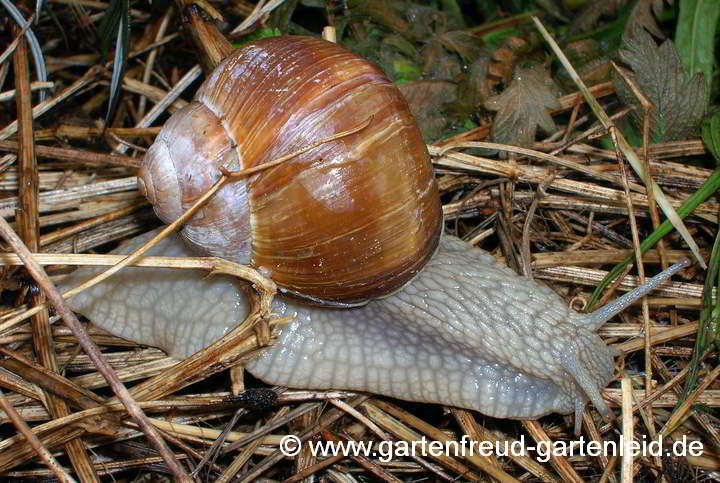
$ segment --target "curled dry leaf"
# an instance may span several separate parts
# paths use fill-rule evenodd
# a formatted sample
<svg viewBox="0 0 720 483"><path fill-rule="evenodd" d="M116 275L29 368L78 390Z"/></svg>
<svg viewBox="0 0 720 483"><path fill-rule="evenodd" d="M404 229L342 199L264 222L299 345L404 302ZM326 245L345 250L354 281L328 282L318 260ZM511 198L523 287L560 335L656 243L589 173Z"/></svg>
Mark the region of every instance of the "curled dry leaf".
<svg viewBox="0 0 720 483"><path fill-rule="evenodd" d="M398 2L399 8L404 12L410 26L410 30L417 38L422 39L440 32L463 27L453 22L453 19L445 13L435 8L414 3L406 4Z"/></svg>
<svg viewBox="0 0 720 483"><path fill-rule="evenodd" d="M657 143L688 139L699 129L707 108L707 97L703 73L689 75L683 67L673 43L669 40L658 46L648 32L640 27L636 27L631 34L624 37L623 47L619 52L620 59L633 71L628 76L654 106L651 118L652 140ZM627 105L636 107L632 118L641 126L643 119L643 111L638 100L624 79L615 73L613 80L616 91L621 101Z"/></svg>
<svg viewBox="0 0 720 483"><path fill-rule="evenodd" d="M493 124L493 140L499 143L517 145L528 145L534 141L536 133L538 127L547 133L555 130L555 124L550 114L551 110L561 108L557 99L557 88L544 67L538 65L530 68L518 68L509 87L500 94L489 99L485 104L486 109L497 111Z"/></svg>
<svg viewBox="0 0 720 483"><path fill-rule="evenodd" d="M462 66L458 57L448 53L441 43L434 39L426 44L422 49L423 67L423 72L431 78L438 79L451 79L460 74L462 70Z"/></svg>
<svg viewBox="0 0 720 483"><path fill-rule="evenodd" d="M481 54L481 46L478 38L470 32L466 30L449 31L436 35L434 40L440 43L446 50L457 53L466 63L472 62Z"/></svg>

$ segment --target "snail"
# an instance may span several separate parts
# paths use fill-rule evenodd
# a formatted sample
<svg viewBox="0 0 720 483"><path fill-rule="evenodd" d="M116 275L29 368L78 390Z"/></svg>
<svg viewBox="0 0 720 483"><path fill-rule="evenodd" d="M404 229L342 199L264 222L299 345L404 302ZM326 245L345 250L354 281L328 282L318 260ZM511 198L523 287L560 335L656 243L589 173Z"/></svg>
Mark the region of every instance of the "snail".
<svg viewBox="0 0 720 483"><path fill-rule="evenodd" d="M220 176L219 167L237 169L271 160L357 123L360 116L372 119L368 127L351 136L323 145L287 163L224 187L187 226L182 235L166 238L148 254L191 257L198 250L256 266L285 289L273 302L273 312L295 320L281 329L276 342L245 367L267 383L299 388L360 390L409 400L469 408L494 417L532 419L552 412L576 414L576 432L588 399L608 420L613 415L600 394L612 378L615 354L595 332L602 324L685 266L679 263L593 314L578 314L550 289L511 271L482 250L448 234L440 237L442 222L439 197L425 146L400 94L376 67L334 44L306 37L280 37L258 41L234 52L204 81L193 103L170 118L147 154L138 183L165 222L173 220ZM244 318L248 308L239 283L227 277L203 278L203 274L165 269L130 268L70 300L72 307L98 325L120 336L165 350L170 355L181 359L211 343ZM65 283L69 287L87 279L96 270L88 267L74 272ZM148 233L121 246L116 252L127 253L147 240ZM367 210L380 209L381 225L399 222L387 232ZM351 180L359 166L360 190L340 183ZM273 202L268 221L258 221L258 213ZM340 223L340 231L329 233L328 217ZM236 226L240 211L250 212L250 220ZM300 241L299 249L282 252L289 241ZM386 207L397 194L413 198ZM306 236L318 236L318 252ZM268 238L249 241L252 231ZM392 275L383 274L372 264L378 263ZM352 267L346 270L336 264L343 260ZM186 161L201 165L190 168L180 165ZM376 181L369 168L381 170ZM370 208L355 206L369 200ZM298 195L299 205L288 198Z"/></svg>

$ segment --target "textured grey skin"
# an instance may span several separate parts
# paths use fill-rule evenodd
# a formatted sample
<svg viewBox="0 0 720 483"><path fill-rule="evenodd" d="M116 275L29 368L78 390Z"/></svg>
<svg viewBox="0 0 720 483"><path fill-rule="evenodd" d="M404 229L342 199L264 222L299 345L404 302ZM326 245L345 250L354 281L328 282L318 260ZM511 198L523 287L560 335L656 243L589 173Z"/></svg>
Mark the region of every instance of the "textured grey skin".
<svg viewBox="0 0 720 483"><path fill-rule="evenodd" d="M393 295L350 310L276 308L283 314L296 312L298 319L284 330L276 344L247 366L248 370L266 382L294 387L352 389L384 394L407 400L433 402L474 409L491 416L513 418L535 418L551 412L569 413L583 406L589 397L605 414L609 413L600 393L612 377L613 353L596 334L585 327L584 317L567 308L562 299L548 288L518 276L509 269L496 263L493 257L453 237L444 235L438 252L415 280Z"/></svg>
<svg viewBox="0 0 720 483"><path fill-rule="evenodd" d="M242 284L230 276L216 276L206 279L207 271L145 268L126 268L106 281L72 298L69 303L73 310L84 315L95 324L118 336L143 344L161 348L171 356L181 359L203 348L218 339L244 319L248 312L247 300L242 290ZM149 251L147 255L186 257L195 256L178 236L171 236ZM82 267L60 282L59 287L64 290L78 286L107 267ZM154 231L137 237L112 252L119 254L127 254L140 246L158 232Z"/></svg>
<svg viewBox="0 0 720 483"><path fill-rule="evenodd" d="M491 416L511 418L535 418L551 412L568 413L582 409L589 398L606 417L610 413L600 393L612 377L613 353L588 326L588 317L575 313L550 289L513 273L483 251L450 236L444 236L437 254L415 280L391 296L351 309L327 309L303 306L277 297L273 310L280 315L294 315L297 319L282 330L277 342L247 366L249 371L266 382L300 388L361 390L414 401L431 402L473 409ZM133 268L71 301L71 305L101 327L126 338L162 349L180 359L221 337L232 326L242 320L247 309L239 286L224 277L207 281L189 271ZM163 242L153 253L171 256L192 255L176 236ZM84 269L65 285L73 285L90 277L90 270Z"/></svg>

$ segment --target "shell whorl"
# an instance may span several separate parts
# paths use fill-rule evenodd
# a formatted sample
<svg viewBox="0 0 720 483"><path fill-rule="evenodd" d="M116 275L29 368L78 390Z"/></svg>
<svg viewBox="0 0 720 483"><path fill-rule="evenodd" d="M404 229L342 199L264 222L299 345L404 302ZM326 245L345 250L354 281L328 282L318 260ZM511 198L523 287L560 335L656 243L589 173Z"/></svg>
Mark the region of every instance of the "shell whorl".
<svg viewBox="0 0 720 483"><path fill-rule="evenodd" d="M174 221L214 184L220 177L219 167L238 167L237 156L223 120L206 103L195 101L171 116L148 151L138 176L139 189L145 193L159 218L168 224ZM183 228L182 235L189 243L201 252L245 264L250 263L250 235L248 198L245 180L240 180L223 187Z"/></svg>
<svg viewBox="0 0 720 483"><path fill-rule="evenodd" d="M377 67L336 44L308 37L277 37L260 40L236 51L218 66L198 91L195 102L171 117L156 141L166 146L149 150L147 164L160 167L160 160L169 159L180 186L180 204L185 210L219 178L219 166L233 170L254 167L293 152L312 143L369 122L361 131L319 146L280 165L224 187L206 207L189 222L182 236L204 252L261 268L284 290L312 300L342 303L359 303L393 292L413 278L435 252L442 227L440 200L426 146L402 95ZM170 176L163 174L144 181L147 189ZM243 258L232 253L242 244ZM166 217L156 208L160 217L168 223L172 217Z"/></svg>

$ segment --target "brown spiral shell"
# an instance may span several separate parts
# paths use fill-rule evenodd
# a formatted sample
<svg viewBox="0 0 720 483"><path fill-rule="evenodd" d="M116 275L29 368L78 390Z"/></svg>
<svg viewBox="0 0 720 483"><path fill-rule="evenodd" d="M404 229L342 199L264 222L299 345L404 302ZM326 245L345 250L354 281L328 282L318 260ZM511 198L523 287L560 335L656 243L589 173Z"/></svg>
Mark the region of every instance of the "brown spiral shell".
<svg viewBox="0 0 720 483"><path fill-rule="evenodd" d="M171 223L220 177L219 167L237 170L260 165L334 134L352 129L370 118L369 126L356 133L324 144L285 163L225 186L185 227L182 235L193 245L210 254L254 265L287 291L314 301L337 303L360 303L396 290L410 280L428 261L438 244L442 222L439 196L426 146L402 95L376 66L333 43L309 37L273 37L254 42L234 51L205 81L191 104L171 117L147 153L138 181L161 219Z"/></svg>

